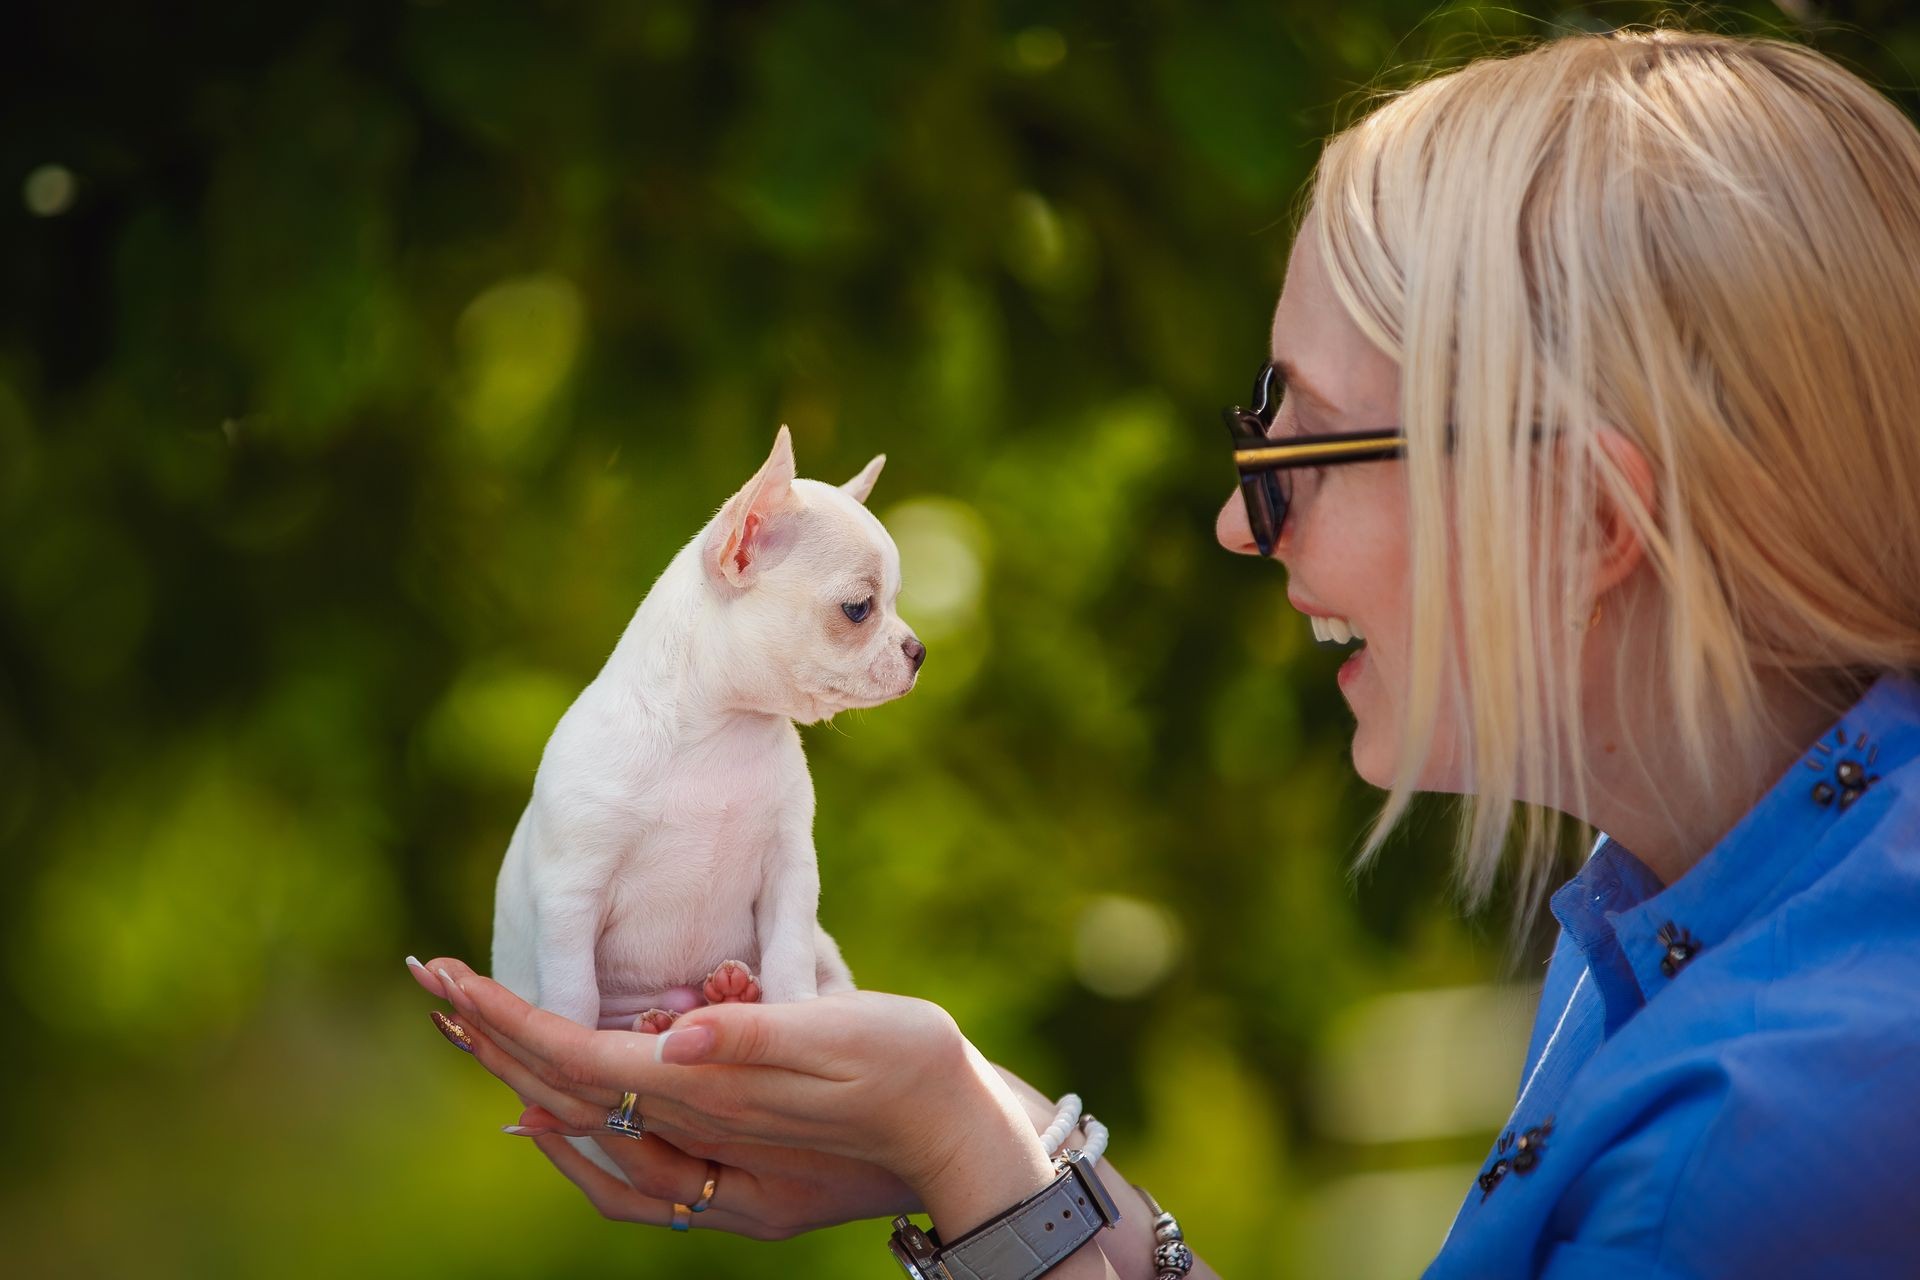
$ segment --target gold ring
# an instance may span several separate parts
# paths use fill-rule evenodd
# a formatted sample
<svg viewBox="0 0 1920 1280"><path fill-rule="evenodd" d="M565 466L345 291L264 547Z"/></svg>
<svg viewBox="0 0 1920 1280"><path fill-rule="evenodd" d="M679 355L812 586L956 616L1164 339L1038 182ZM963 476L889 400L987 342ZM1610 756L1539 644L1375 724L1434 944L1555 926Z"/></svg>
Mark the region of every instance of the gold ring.
<svg viewBox="0 0 1920 1280"><path fill-rule="evenodd" d="M707 1164L707 1176L701 1196L691 1205L674 1202L671 1225L672 1230L684 1232L690 1229L692 1214L703 1212L709 1208L716 1189L721 1167L711 1159Z"/></svg>
<svg viewBox="0 0 1920 1280"><path fill-rule="evenodd" d="M710 1159L707 1163L707 1177L701 1197L689 1207L690 1212L695 1213L703 1212L708 1208L715 1193L720 1172L720 1166Z"/></svg>

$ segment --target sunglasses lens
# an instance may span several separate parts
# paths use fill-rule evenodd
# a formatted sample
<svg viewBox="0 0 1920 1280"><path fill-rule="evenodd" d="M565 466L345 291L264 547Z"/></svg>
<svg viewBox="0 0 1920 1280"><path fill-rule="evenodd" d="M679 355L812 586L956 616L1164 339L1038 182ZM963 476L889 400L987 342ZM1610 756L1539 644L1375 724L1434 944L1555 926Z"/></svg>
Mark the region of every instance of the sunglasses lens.
<svg viewBox="0 0 1920 1280"><path fill-rule="evenodd" d="M1250 528L1261 555L1271 556L1288 508L1290 497L1290 484L1285 471L1276 471L1241 476L1241 487Z"/></svg>
<svg viewBox="0 0 1920 1280"><path fill-rule="evenodd" d="M1262 556L1271 556L1290 502L1291 475L1285 470L1241 474L1240 485L1251 532ZM1275 366L1266 364L1256 379L1250 408L1225 409L1223 416L1237 447L1269 438L1285 389L1284 380Z"/></svg>

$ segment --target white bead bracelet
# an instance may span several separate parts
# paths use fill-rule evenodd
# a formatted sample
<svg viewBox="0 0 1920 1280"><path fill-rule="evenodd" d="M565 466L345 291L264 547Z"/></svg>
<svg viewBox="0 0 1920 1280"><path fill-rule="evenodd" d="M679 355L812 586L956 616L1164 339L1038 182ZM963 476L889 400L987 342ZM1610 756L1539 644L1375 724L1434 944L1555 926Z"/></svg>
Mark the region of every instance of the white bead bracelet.
<svg viewBox="0 0 1920 1280"><path fill-rule="evenodd" d="M1098 1161L1108 1144L1109 1132L1106 1126L1089 1113L1083 1113L1081 1099L1077 1094L1068 1093L1058 1101L1055 1119L1041 1136L1042 1142L1051 1157L1059 1155L1075 1127L1084 1128L1087 1140L1080 1149L1083 1157L1090 1165Z"/></svg>

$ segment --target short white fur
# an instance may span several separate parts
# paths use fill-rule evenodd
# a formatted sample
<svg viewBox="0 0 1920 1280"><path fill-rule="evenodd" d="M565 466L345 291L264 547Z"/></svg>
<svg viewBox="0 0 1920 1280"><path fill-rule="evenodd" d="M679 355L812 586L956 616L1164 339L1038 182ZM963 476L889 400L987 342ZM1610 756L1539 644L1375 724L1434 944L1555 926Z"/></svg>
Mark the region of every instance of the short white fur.
<svg viewBox="0 0 1920 1280"><path fill-rule="evenodd" d="M643 600L603 668L563 715L544 750L529 802L510 841L495 889L493 977L532 1003L588 1026L625 1028L673 987L698 985L721 961L739 960L756 974L766 1001L790 1002L854 987L835 942L818 924L819 877L812 837L814 797L796 722L814 722L847 708L879 705L912 689L925 650L894 610L900 582L899 555L885 528L863 505L885 460L878 456L843 487L795 477L791 437L783 425L766 462L675 557ZM857 622L843 608L871 600L868 614Z"/></svg>

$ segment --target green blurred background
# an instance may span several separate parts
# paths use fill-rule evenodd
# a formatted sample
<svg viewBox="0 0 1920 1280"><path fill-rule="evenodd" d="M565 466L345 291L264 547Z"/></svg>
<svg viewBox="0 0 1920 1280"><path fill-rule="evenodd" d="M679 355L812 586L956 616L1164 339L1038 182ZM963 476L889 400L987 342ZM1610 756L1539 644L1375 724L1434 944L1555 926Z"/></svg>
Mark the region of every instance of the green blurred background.
<svg viewBox="0 0 1920 1280"><path fill-rule="evenodd" d="M45 4L12 12L0 86L4 317L0 332L0 1012L6 1032L0 1268L17 1275L890 1276L878 1222L773 1245L607 1224L521 1139L512 1096L433 1033L404 954L487 956L492 880L546 736L668 558L792 424L802 473L838 481L883 449L891 460L873 501L903 550L906 615L931 651L911 698L809 730L825 918L862 984L943 1002L986 1052L1050 1092L1077 1088L1112 1126L1118 1164L1179 1213L1199 1251L1230 1276L1407 1275L1432 1253L1512 1095L1540 954L1504 966L1501 912L1463 922L1448 887L1446 805L1431 805L1358 883L1348 862L1378 796L1350 775L1346 709L1275 568L1220 552L1210 522L1230 483L1215 410L1243 396L1263 353L1298 192L1324 135L1390 67L1456 60L1493 38L1653 18L1650 5L1430 8L1426 3L436 3ZM1895 4L1780 5L1707 14L1726 29L1795 31L1848 58L1911 107L1920 20Z"/></svg>

